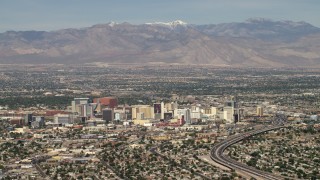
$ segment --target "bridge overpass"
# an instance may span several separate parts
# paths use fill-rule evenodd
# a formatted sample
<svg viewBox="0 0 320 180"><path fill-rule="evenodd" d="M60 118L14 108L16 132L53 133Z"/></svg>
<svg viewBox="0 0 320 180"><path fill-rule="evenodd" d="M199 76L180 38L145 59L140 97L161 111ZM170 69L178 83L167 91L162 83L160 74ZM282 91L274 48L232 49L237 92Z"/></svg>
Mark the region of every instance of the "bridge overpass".
<svg viewBox="0 0 320 180"><path fill-rule="evenodd" d="M278 129L287 127L282 125L278 125L276 126L270 126L260 129L255 130L238 135L231 136L231 137L213 146L211 150L210 155L211 159L217 163L224 166L237 171L241 171L247 174L252 177L259 179L266 179L273 180L284 179L280 176L277 176L268 172L265 172L257 169L253 167L248 166L230 158L230 157L224 155L223 152L224 152L226 148L243 140L246 138L259 134L269 131L275 130Z"/></svg>

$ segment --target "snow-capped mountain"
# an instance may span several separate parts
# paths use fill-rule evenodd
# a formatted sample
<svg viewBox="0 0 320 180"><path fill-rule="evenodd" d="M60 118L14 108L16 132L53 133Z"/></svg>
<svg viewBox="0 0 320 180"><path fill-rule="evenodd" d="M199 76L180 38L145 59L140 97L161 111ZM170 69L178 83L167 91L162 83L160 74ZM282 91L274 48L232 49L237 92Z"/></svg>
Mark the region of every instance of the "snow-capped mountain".
<svg viewBox="0 0 320 180"><path fill-rule="evenodd" d="M118 23L112 22L79 29L67 29L49 32L43 31L11 31L0 34L0 63L74 63L97 62L120 63L146 63L153 62L195 64L207 64L241 66L261 66L265 67L282 66L305 66L320 67L320 29L304 22L280 21L275 21L264 19L253 19L238 23L228 23L213 25L191 25L179 20L166 23L160 22L135 25L128 23Z"/></svg>
<svg viewBox="0 0 320 180"><path fill-rule="evenodd" d="M187 23L180 20L175 20L177 21L167 22L161 22L147 23L144 24L148 25L154 25L161 26L165 26L169 27L174 28L178 26L185 26L189 25Z"/></svg>
<svg viewBox="0 0 320 180"><path fill-rule="evenodd" d="M113 26L118 25L118 23L112 21L107 24L108 25L111 27L115 27Z"/></svg>

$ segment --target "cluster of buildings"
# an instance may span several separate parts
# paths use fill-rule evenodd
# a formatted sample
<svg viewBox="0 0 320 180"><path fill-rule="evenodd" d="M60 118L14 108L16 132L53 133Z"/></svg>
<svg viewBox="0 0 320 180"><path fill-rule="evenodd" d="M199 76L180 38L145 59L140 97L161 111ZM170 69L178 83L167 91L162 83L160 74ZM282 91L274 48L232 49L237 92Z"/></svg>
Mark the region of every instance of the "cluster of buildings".
<svg viewBox="0 0 320 180"><path fill-rule="evenodd" d="M25 112L21 114L15 114L14 117L9 115L1 117L10 119L11 124L18 126L28 126L35 129L42 128L45 126L51 126L55 127L64 126L69 126L75 124L81 124L85 126L99 127L107 125L111 128L115 125L119 125L120 124L129 126L133 124L145 126L174 126L174 127L186 125L190 125L208 121L209 120L218 121L229 124L235 123L244 118L244 109L240 108L236 100L232 98L224 102L217 103L213 105L191 104L180 104L176 101L172 102L162 102L154 103L151 105L118 105L118 100L114 97L104 97L100 98L96 98L92 100L88 98L75 98L67 108L65 111L49 111L44 114L32 112L32 113ZM263 116L263 108L258 105L256 116Z"/></svg>
<svg viewBox="0 0 320 180"><path fill-rule="evenodd" d="M57 110L35 111L31 112L27 111L0 111L0 117L3 119L8 119L12 127L20 127L27 126L33 129L38 129L46 127L74 126L82 125L89 129L93 130L109 128L112 129L117 125L121 125L127 127L133 124L149 127L178 127L199 124L208 122L216 122L230 124L236 123L243 120L268 119L272 118L273 114L277 112L283 112L288 118L288 120L295 120L304 117L302 113L292 113L285 111L280 111L279 107L275 105L270 105L266 102L261 103L239 102L233 97L216 98L211 98L209 102L197 102L193 100L193 103L185 103L180 101L177 97L173 96L169 102L157 102L147 105L143 104L133 105L119 105L116 97L104 97L91 99L89 98L74 98L70 104L65 110ZM318 115L311 115L306 118L317 120Z"/></svg>
<svg viewBox="0 0 320 180"><path fill-rule="evenodd" d="M166 103L162 102L156 103L152 105L134 105L130 106L124 105L118 105L117 99L112 97L105 97L101 98L94 98L92 103L88 98L74 98L71 104L71 107L67 108L72 112L68 115L56 115L53 123L59 123L63 124L77 122L81 122L85 124L97 125L102 124L116 124L123 123L123 125L137 124L145 126L161 126L165 125L172 126L181 126L185 124L190 125L194 123L201 122L208 120L223 120L227 123L233 123L239 121L243 111L238 107L237 102L233 100L227 101L224 105L217 107L210 106L208 107L204 107L200 105L180 105L176 102L170 102Z"/></svg>
<svg viewBox="0 0 320 180"><path fill-rule="evenodd" d="M11 125L15 125L17 127L28 126L35 129L42 128L46 127L45 126L45 120L44 116L38 115L34 115L31 113L22 114L24 113L17 114L9 113L3 113L1 118L4 119L9 119Z"/></svg>
<svg viewBox="0 0 320 180"><path fill-rule="evenodd" d="M113 129L120 125L125 128L129 127L133 124L149 127L154 127L187 128L188 126L210 122L232 124L240 121L253 120L268 120L272 119L273 114L277 112L281 112L287 116L289 120L295 120L303 118L318 120L318 115L311 115L306 118L306 114L283 111L279 111L279 107L275 105L270 105L266 102L261 103L239 102L234 97L226 97L219 99L210 98L210 102L202 102L184 103L174 96L171 98L172 102L158 102L147 105L137 104L139 105L119 105L116 97L104 97L91 99L89 98L74 98L70 104L65 110L57 110L35 111L31 112L27 111L0 111L0 117L3 119L8 119L11 126L8 130L10 131L18 127L27 126L32 129L40 129L46 127L76 126L81 125L90 131L109 129Z"/></svg>

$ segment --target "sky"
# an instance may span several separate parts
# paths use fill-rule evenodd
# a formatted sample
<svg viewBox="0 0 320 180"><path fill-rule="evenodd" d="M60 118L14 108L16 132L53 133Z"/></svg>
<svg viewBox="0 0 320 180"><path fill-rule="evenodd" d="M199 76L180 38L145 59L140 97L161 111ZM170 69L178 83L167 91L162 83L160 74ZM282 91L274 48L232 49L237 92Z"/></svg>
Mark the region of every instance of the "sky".
<svg viewBox="0 0 320 180"><path fill-rule="evenodd" d="M320 27L320 0L0 0L0 32L4 32L10 30L43 30L48 31L69 28L77 28L84 27L111 22L119 22L117 23L128 22L134 24L140 24L154 22L168 22L176 20L181 20L190 24L213 24L233 22L242 22L250 18L265 18L275 20L281 20L304 21Z"/></svg>

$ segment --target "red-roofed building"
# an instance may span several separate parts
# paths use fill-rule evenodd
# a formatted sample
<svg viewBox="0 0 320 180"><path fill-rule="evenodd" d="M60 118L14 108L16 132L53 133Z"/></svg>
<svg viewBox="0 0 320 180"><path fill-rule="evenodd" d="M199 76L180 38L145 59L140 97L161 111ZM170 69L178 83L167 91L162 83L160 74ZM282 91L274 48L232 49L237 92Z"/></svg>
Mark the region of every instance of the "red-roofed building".
<svg viewBox="0 0 320 180"><path fill-rule="evenodd" d="M117 98L113 97L103 97L101 98L96 98L92 101L95 103L99 103L104 106L106 106L110 108L114 108L118 106L118 102Z"/></svg>

